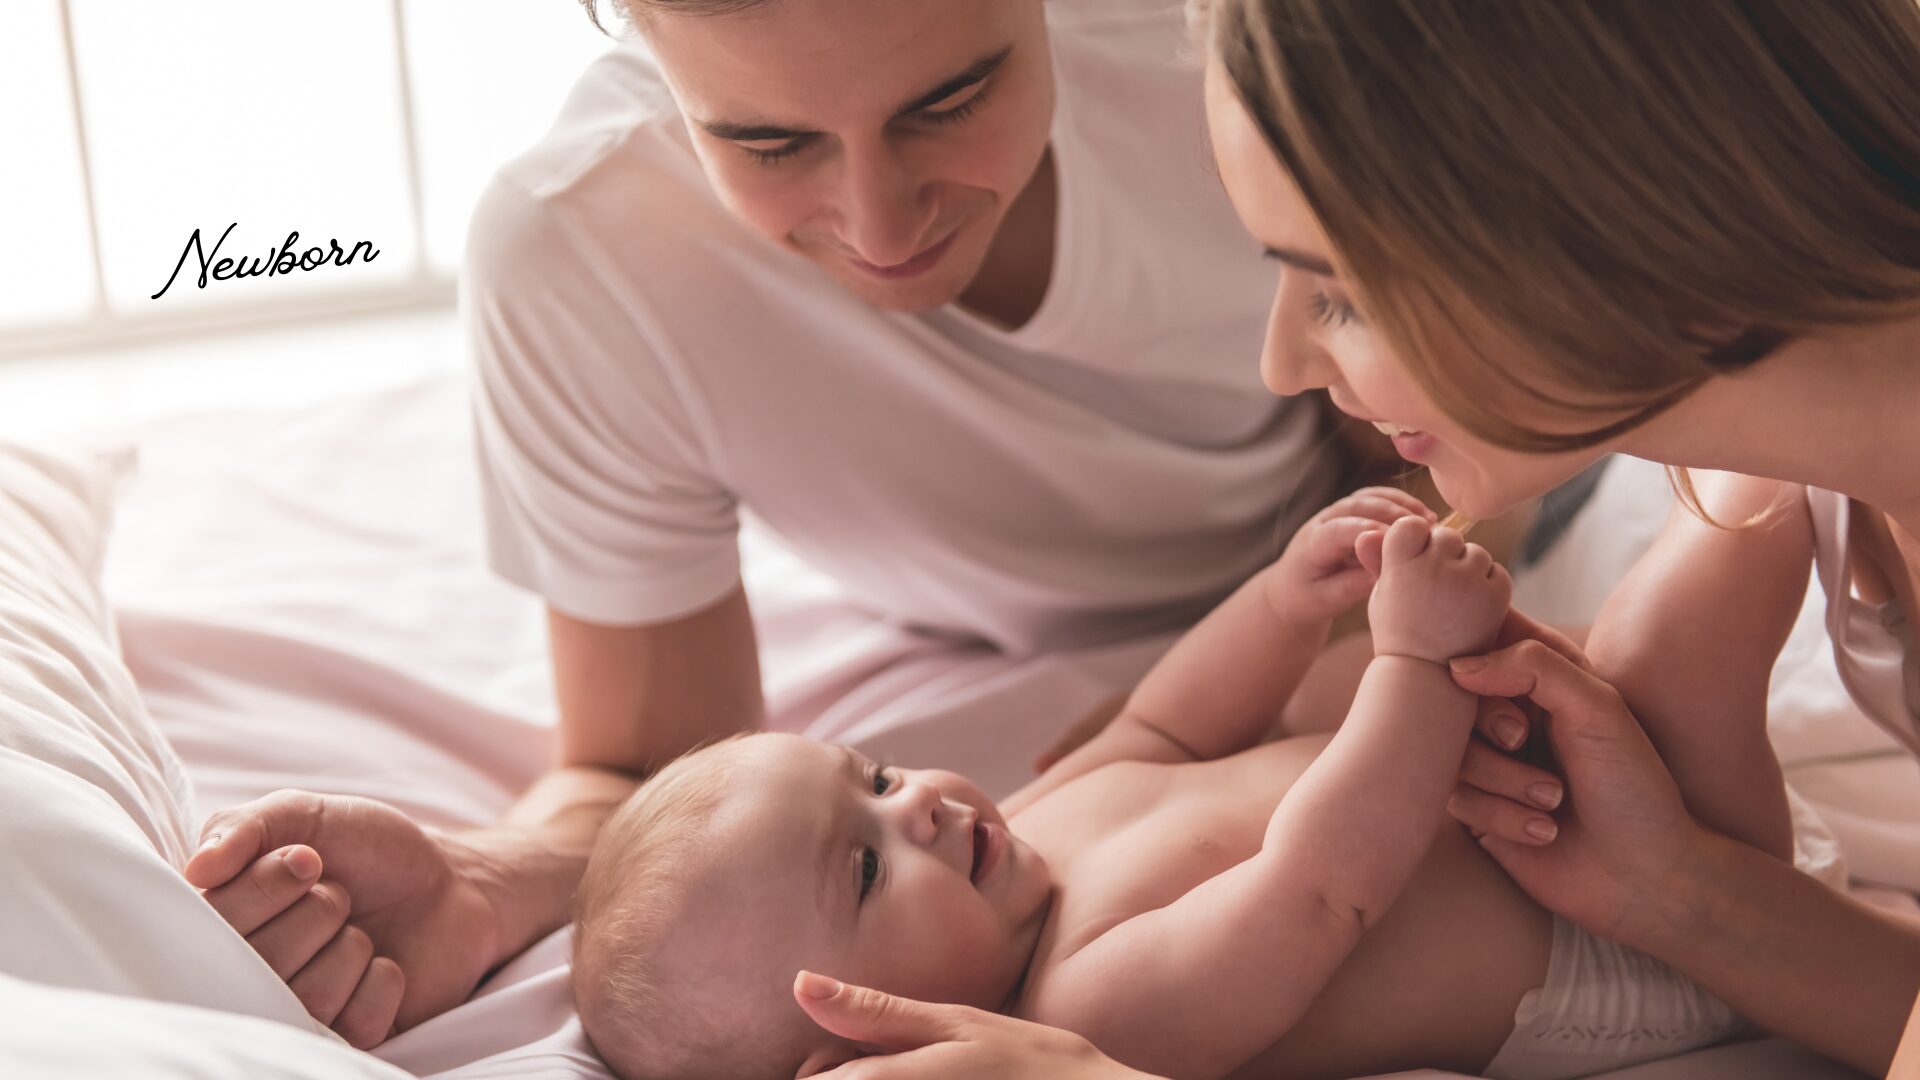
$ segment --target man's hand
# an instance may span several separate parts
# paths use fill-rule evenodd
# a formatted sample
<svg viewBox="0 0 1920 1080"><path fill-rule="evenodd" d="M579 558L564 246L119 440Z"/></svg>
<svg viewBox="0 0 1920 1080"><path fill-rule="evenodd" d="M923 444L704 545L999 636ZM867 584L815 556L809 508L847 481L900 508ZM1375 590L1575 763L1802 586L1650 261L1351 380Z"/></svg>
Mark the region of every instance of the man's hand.
<svg viewBox="0 0 1920 1080"><path fill-rule="evenodd" d="M429 832L389 805L374 800L287 790L213 815L204 828L205 843L186 866L186 877L292 988L312 1014L362 1050L463 1002L496 962L499 916L488 895L489 861L479 847L447 834Z"/></svg>
<svg viewBox="0 0 1920 1080"><path fill-rule="evenodd" d="M1278 561L1262 573L1268 601L1275 611L1293 618L1317 621L1334 619L1368 596L1376 574L1357 557L1356 544L1363 535L1383 533L1397 521L1410 517L1430 526L1438 517L1414 496L1394 488L1370 487L1336 501L1312 517L1296 532Z"/></svg>

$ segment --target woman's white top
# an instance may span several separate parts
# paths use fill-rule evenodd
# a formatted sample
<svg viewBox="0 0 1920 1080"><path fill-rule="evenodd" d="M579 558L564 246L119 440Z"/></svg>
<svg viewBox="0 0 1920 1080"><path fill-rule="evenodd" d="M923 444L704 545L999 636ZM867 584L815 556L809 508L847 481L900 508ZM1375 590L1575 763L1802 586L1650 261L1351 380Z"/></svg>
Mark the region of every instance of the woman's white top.
<svg viewBox="0 0 1920 1080"><path fill-rule="evenodd" d="M1897 600L1872 604L1855 595L1850 537L1852 504L1846 496L1822 489L1806 489L1814 532L1816 565L1828 604L1826 624L1841 679L1858 707L1911 751L1920 757L1920 648L1916 648L1916 637Z"/></svg>
<svg viewBox="0 0 1920 1080"><path fill-rule="evenodd" d="M1331 495L1314 409L1266 393L1257 366L1276 275L1236 219L1213 170L1203 131L1202 78L1177 0L1054 0L1046 5L1059 99L1052 134L1060 204L1052 281L1034 318L1010 332L952 306L916 315L876 311L730 216L704 179L675 104L653 62L635 46L618 49L589 68L544 141L497 173L474 217L461 299L477 367L477 426L490 559L498 572L577 618L616 625L665 620L716 602L738 581L738 514L747 509L861 604L910 624L984 640L1015 654L1119 639L1190 621L1277 554L1286 535Z"/></svg>

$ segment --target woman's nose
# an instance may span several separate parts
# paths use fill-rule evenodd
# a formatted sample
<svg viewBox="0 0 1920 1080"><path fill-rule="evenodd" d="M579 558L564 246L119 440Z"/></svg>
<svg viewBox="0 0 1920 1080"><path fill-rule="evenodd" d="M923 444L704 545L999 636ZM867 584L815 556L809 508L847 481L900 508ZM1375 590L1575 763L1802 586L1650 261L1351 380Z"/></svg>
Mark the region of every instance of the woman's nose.
<svg viewBox="0 0 1920 1080"><path fill-rule="evenodd" d="M1293 314L1298 299L1290 297L1284 283L1277 293L1270 316L1261 361L1261 376L1266 387L1275 395L1292 396L1330 385L1332 377L1330 361L1324 349Z"/></svg>

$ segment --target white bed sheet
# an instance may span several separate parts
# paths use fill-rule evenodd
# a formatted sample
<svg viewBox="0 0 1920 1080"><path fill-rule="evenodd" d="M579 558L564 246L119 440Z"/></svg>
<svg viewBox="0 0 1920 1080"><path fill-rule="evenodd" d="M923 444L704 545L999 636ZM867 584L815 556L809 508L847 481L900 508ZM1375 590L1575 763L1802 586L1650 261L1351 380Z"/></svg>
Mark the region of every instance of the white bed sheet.
<svg viewBox="0 0 1920 1080"><path fill-rule="evenodd" d="M491 821L546 764L554 717L538 601L491 578L484 568L464 387L456 377L440 376L394 390L285 414L225 414L168 419L140 431L141 473L126 487L106 585L119 613L124 650L154 717L178 749L197 788L199 815L288 786L385 798L432 825L476 825ZM912 634L863 612L757 532L746 537L747 581L763 646L769 708L776 726L855 743L873 754L958 768L1001 795L1025 779L1027 763L1064 723L1137 678L1165 646L1164 640L1020 662ZM504 967L472 1001L389 1042L377 1055L417 1075L435 1077L607 1077L583 1041L568 1001L564 930ZM1601 486L1604 511L1586 516L1520 594L1555 618L1583 619L1659 519L1645 476L1616 469ZM1920 813L1894 791L1920 789L1889 757L1808 761L1804 775L1833 781L1832 799L1853 798L1854 833L1884 842L1886 866L1913 866ZM1688 1072L1627 1071L1619 1077L1803 1077L1824 1075L1792 1049L1769 1043L1676 1059ZM1844 713L1813 679L1803 712Z"/></svg>

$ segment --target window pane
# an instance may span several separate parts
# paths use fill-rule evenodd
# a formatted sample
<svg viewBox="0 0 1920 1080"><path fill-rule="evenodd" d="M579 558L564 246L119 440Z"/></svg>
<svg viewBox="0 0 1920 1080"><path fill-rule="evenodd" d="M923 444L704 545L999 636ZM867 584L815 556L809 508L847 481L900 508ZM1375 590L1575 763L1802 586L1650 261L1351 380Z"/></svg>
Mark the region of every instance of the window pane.
<svg viewBox="0 0 1920 1080"><path fill-rule="evenodd" d="M92 301L93 280L71 100L68 87L57 0L4 0L8 11L0 26L0 143L5 149L0 175L0 252L0 323L45 323L83 315Z"/></svg>
<svg viewBox="0 0 1920 1080"><path fill-rule="evenodd" d="M388 0L331 0L322 4L263 3L259 0L195 0L191 3L126 3L119 0L71 0L81 92L86 111L109 302L126 313L147 314L157 305L250 305L317 290L363 288L411 276L416 256L406 179L392 10ZM373 261L286 274L197 283L200 262L192 255L161 299L148 299L166 285L196 228L208 253L231 223L234 227L216 256L263 260L297 230L296 252L337 239L343 252L366 240L379 252Z"/></svg>
<svg viewBox="0 0 1920 1080"><path fill-rule="evenodd" d="M572 84L592 59L615 44L596 29L578 4L560 0L472 0L454 5L443 0L405 0L406 26L424 190L428 252L436 269L457 270L471 208L483 186L500 164L536 142L555 117ZM612 3L602 0L602 22L616 32L620 24Z"/></svg>

